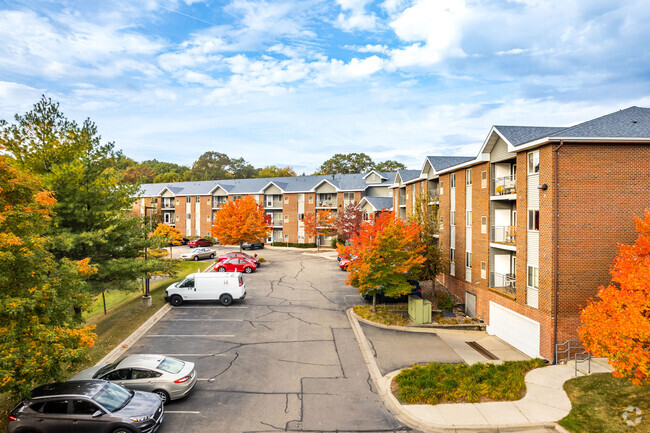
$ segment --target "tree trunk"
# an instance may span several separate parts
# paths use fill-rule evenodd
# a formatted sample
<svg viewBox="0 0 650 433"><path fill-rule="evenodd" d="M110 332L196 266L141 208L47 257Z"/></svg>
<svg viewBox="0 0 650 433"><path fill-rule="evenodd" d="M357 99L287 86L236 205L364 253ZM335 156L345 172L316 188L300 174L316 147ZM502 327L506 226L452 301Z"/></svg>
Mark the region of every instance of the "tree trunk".
<svg viewBox="0 0 650 433"><path fill-rule="evenodd" d="M374 312L372 313L376 313L376 294L373 294L372 310Z"/></svg>
<svg viewBox="0 0 650 433"><path fill-rule="evenodd" d="M243 252L243 248L242 247L243 243L241 240L239 244L240 252L240 253Z"/></svg>

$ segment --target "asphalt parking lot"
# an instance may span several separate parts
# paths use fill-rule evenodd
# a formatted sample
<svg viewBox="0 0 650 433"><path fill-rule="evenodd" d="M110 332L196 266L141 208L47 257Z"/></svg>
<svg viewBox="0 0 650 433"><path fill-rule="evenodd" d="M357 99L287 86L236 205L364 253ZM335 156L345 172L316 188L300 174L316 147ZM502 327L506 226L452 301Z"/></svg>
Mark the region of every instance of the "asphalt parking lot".
<svg viewBox="0 0 650 433"><path fill-rule="evenodd" d="M131 348L128 353L162 353L196 363L200 381L187 398L167 404L165 420L159 432L179 432L183 431L246 432L302 431L321 432L403 432L411 430L399 423L384 406L376 393L352 330L344 311L361 300L358 294L343 282L347 274L339 269L336 261L293 250L265 249L254 251L266 260L256 272L244 276L247 290L247 298L225 308L217 303L185 304L175 307ZM215 250L220 253L237 249L217 246ZM174 257L188 247L174 247Z"/></svg>

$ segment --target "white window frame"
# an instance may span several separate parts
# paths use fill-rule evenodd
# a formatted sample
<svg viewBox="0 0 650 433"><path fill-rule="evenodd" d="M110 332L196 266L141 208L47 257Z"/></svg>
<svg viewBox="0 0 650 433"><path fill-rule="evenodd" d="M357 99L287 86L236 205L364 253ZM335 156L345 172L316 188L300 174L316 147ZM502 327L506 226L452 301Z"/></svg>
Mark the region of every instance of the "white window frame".
<svg viewBox="0 0 650 433"><path fill-rule="evenodd" d="M482 234L486 234L487 232L487 216L481 216L481 232Z"/></svg>
<svg viewBox="0 0 650 433"><path fill-rule="evenodd" d="M451 173L450 176L450 187L451 189L455 189L456 185L456 178L455 174L457 173Z"/></svg>
<svg viewBox="0 0 650 433"><path fill-rule="evenodd" d="M527 170L529 175L539 174L540 159L539 161L539 150L535 150L528 153L527 160Z"/></svg>
<svg viewBox="0 0 650 433"><path fill-rule="evenodd" d="M465 252L465 267L469 269L473 268L472 267L472 252Z"/></svg>
<svg viewBox="0 0 650 433"><path fill-rule="evenodd" d="M481 170L481 188L483 189L487 188L487 170L483 170L482 172Z"/></svg>
<svg viewBox="0 0 650 433"><path fill-rule="evenodd" d="M466 186L471 186L473 182L472 168L468 168L467 170L466 168L465 174Z"/></svg>
<svg viewBox="0 0 650 433"><path fill-rule="evenodd" d="M485 261L481 261L481 267L480 276L482 279L486 279L487 273L487 265Z"/></svg>
<svg viewBox="0 0 650 433"><path fill-rule="evenodd" d="M466 210L466 227L472 227L472 210Z"/></svg>
<svg viewBox="0 0 650 433"><path fill-rule="evenodd" d="M455 210L451 210L450 213L450 224L451 226L455 226Z"/></svg>
<svg viewBox="0 0 650 433"><path fill-rule="evenodd" d="M539 231L539 209L529 209L528 212L528 231Z"/></svg>

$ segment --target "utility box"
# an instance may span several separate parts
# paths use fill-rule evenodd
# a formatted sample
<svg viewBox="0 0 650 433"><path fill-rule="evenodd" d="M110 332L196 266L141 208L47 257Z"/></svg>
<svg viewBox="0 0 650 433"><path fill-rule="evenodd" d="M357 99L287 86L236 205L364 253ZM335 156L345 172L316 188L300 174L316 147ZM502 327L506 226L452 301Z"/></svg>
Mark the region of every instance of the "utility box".
<svg viewBox="0 0 650 433"><path fill-rule="evenodd" d="M432 312L431 303L430 301L424 300L418 296L410 295L408 301L408 311L410 320L415 324L420 324L431 323Z"/></svg>

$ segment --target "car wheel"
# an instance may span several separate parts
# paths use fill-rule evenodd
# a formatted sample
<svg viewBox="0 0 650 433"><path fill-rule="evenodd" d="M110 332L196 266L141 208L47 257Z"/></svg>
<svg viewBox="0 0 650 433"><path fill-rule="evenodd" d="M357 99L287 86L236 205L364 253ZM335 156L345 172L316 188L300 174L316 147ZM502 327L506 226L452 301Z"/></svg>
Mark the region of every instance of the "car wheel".
<svg viewBox="0 0 650 433"><path fill-rule="evenodd" d="M199 259L198 255L196 256L194 256L193 259L194 261L198 261Z"/></svg>
<svg viewBox="0 0 650 433"><path fill-rule="evenodd" d="M233 300L232 296L228 294L222 294L219 299L220 303L225 306L230 306L228 305L232 304Z"/></svg>
<svg viewBox="0 0 650 433"><path fill-rule="evenodd" d="M180 306L183 302L183 300L181 296L179 295L173 295L170 300L171 305L176 306Z"/></svg>
<svg viewBox="0 0 650 433"><path fill-rule="evenodd" d="M246 273L250 273L252 272L252 268L250 267L245 267L244 272Z"/></svg>
<svg viewBox="0 0 650 433"><path fill-rule="evenodd" d="M158 389L160 390L154 390L153 392L158 395L161 399L163 404L167 404L170 400L169 394L166 391L162 390Z"/></svg>
<svg viewBox="0 0 650 433"><path fill-rule="evenodd" d="M111 433L132 433L132 430L124 428L119 428L115 430Z"/></svg>
<svg viewBox="0 0 650 433"><path fill-rule="evenodd" d="M226 268L224 267L220 267L216 270L219 272L226 272Z"/></svg>
<svg viewBox="0 0 650 433"><path fill-rule="evenodd" d="M213 259L215 258L215 254L214 253L210 255L210 258Z"/></svg>

